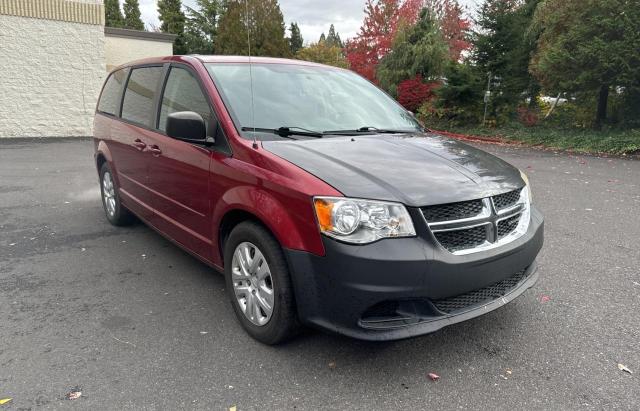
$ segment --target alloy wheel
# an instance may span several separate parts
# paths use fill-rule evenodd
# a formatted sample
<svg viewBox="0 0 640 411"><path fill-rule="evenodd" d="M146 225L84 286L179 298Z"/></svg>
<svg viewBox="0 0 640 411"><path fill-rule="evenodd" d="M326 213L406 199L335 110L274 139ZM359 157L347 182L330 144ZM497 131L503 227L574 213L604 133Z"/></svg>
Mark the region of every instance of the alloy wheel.
<svg viewBox="0 0 640 411"><path fill-rule="evenodd" d="M232 279L236 301L246 318L254 325L263 326L268 323L273 313L274 301L274 290L270 268L262 252L253 244L249 242L242 242L236 248L233 255L231 271Z"/></svg>
<svg viewBox="0 0 640 411"><path fill-rule="evenodd" d="M112 177L109 171L105 171L103 175L102 182L102 190L106 211L109 217L114 217L116 210L116 204L115 191L113 182Z"/></svg>

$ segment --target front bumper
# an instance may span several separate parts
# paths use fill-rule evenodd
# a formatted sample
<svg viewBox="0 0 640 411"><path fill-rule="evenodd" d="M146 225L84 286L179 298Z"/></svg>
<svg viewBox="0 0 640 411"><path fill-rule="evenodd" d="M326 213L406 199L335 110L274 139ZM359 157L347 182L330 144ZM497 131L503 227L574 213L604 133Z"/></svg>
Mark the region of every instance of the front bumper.
<svg viewBox="0 0 640 411"><path fill-rule="evenodd" d="M321 257L303 251L285 250L294 285L299 317L304 323L359 339L372 340L395 340L430 333L446 326L479 316L498 308L512 300L534 285L538 278L535 259L542 246L544 225L542 215L532 206L530 227L523 236L498 248L465 255L455 255L440 246L426 226L416 226L417 236L412 238L385 239L368 245L349 245L327 238L323 238L326 254Z"/></svg>

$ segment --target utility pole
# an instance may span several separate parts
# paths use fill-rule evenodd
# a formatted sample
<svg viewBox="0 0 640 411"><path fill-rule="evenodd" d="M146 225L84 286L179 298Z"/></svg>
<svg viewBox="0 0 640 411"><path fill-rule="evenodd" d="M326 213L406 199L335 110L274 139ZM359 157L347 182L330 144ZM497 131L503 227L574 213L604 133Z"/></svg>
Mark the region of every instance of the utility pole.
<svg viewBox="0 0 640 411"><path fill-rule="evenodd" d="M484 110L483 123L483 127L485 126L488 107L488 103L490 98L491 93L490 89L491 85L491 72L488 72L488 78L487 87L486 91L484 95L484 100L485 106Z"/></svg>

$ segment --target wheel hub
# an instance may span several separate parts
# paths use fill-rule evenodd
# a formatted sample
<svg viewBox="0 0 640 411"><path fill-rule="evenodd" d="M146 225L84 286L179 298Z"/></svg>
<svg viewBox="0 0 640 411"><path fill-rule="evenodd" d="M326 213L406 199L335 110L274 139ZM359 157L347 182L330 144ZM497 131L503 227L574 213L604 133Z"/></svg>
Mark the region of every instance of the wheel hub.
<svg viewBox="0 0 640 411"><path fill-rule="evenodd" d="M273 313L274 301L274 293L271 273L267 262L262 252L253 244L249 242L243 242L238 245L234 251L232 263L232 280L236 302L247 319L252 323L259 326L265 325L270 319Z"/></svg>
<svg viewBox="0 0 640 411"><path fill-rule="evenodd" d="M115 189L111 175L110 171L106 171L103 175L102 182L102 192L106 211L109 217L113 217L115 215L116 207Z"/></svg>

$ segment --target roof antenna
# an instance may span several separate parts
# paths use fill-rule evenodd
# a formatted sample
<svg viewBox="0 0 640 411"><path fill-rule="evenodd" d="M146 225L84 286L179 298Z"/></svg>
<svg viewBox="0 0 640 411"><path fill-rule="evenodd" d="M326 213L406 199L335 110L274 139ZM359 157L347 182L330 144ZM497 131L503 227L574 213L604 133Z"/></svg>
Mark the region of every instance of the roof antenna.
<svg viewBox="0 0 640 411"><path fill-rule="evenodd" d="M254 96L253 84L251 52L250 35L249 7L249 0L245 0L246 18L247 39L248 49L249 68L250 82L251 106L251 120L253 131L253 143L252 145L254 149L258 149L258 145L256 135L255 119Z"/></svg>

